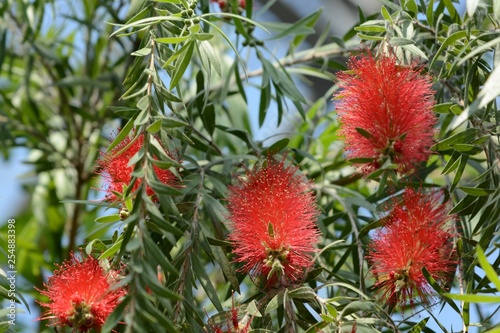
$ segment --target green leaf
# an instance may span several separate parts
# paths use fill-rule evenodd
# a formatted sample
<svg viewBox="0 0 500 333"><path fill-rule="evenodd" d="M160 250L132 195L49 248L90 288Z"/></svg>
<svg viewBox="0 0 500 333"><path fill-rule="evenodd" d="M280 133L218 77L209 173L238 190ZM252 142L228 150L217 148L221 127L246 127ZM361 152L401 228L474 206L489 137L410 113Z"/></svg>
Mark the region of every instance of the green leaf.
<svg viewBox="0 0 500 333"><path fill-rule="evenodd" d="M457 151L454 151L450 158L443 169L441 173L444 175L449 174L449 173L454 171L458 166L459 164L459 160L462 155Z"/></svg>
<svg viewBox="0 0 500 333"><path fill-rule="evenodd" d="M165 273L173 274L171 275L175 276L179 276L179 273L175 267L168 260L165 254L163 254L158 245L154 243L152 239L148 236L144 236L143 238L144 249L147 257L151 259L155 264L155 268L158 264ZM128 243L130 244L133 240Z"/></svg>
<svg viewBox="0 0 500 333"><path fill-rule="evenodd" d="M265 40L269 40L287 37L282 34L287 31L292 31L291 35L302 36L308 35L314 33L314 29L310 26L308 21L302 26L294 28L294 23L277 22L273 22L269 21L270 22L263 22L262 24L271 31L276 33L271 37Z"/></svg>
<svg viewBox="0 0 500 333"><path fill-rule="evenodd" d="M184 127L189 125L188 123L178 119L170 117L164 117L162 123L162 128L167 128L165 129L171 128Z"/></svg>
<svg viewBox="0 0 500 333"><path fill-rule="evenodd" d="M447 103L443 103L434 105L434 109L433 107L434 112L439 113L449 113L451 108L453 104L454 105L452 102L445 102Z"/></svg>
<svg viewBox="0 0 500 333"><path fill-rule="evenodd" d="M103 250L104 252L107 248L105 244L99 239L97 238L95 238L87 244L85 248L85 253L88 255L90 255L94 249L102 253Z"/></svg>
<svg viewBox="0 0 500 333"><path fill-rule="evenodd" d="M425 53L419 48L415 45L411 44L405 44L401 46L402 48L419 57L425 60L427 60L428 59L426 53Z"/></svg>
<svg viewBox="0 0 500 333"><path fill-rule="evenodd" d="M472 187L460 186L458 188L460 189L464 192L470 195L477 196L486 196L494 192L494 190L486 189L476 187Z"/></svg>
<svg viewBox="0 0 500 333"><path fill-rule="evenodd" d="M481 266L485 272L489 280L494 284L498 291L500 291L500 280L496 271L495 270L488 261L487 257L485 255L483 250L480 245L476 245L476 252L478 260Z"/></svg>
<svg viewBox="0 0 500 333"><path fill-rule="evenodd" d="M390 44L393 45L399 46L410 45L414 45L415 43L415 41L407 38L401 37L394 37L390 39Z"/></svg>
<svg viewBox="0 0 500 333"><path fill-rule="evenodd" d="M120 215L118 214L112 214L114 215L103 216L96 218L94 221L98 223L110 223L120 221Z"/></svg>
<svg viewBox="0 0 500 333"><path fill-rule="evenodd" d="M347 283L341 282L329 282L322 285L321 284L321 288L331 287L343 287L352 291L361 296L366 300L370 300L370 297L369 297L362 292L362 291L355 287ZM321 289L320 288L316 288L319 289Z"/></svg>
<svg viewBox="0 0 500 333"><path fill-rule="evenodd" d="M239 17L239 15L235 15L234 17L233 15L233 22L236 28L237 33L241 35L246 41L254 39L250 36L248 29L245 26L242 21ZM238 3L233 0L229 0L232 1L233 5L236 5Z"/></svg>
<svg viewBox="0 0 500 333"><path fill-rule="evenodd" d="M209 210L214 213L214 215L218 218L220 222L227 224L227 218L229 215L226 209L220 202L220 201L215 199L211 196L207 194L203 196L203 200L205 203L205 207ZM225 226L229 227L228 225Z"/></svg>
<svg viewBox="0 0 500 333"><path fill-rule="evenodd" d="M322 17L323 9L324 8L320 8L310 15L310 17L306 25L307 26L314 29L318 21ZM306 38L306 36L299 34L293 38L293 39L290 43L289 54L293 54L296 49ZM325 29L321 35L317 38L316 45L321 45L326 40L328 31L330 31L328 22ZM247 2L247 11L249 6L248 1Z"/></svg>
<svg viewBox="0 0 500 333"><path fill-rule="evenodd" d="M183 194L182 193L179 189L172 186L167 185L161 182L154 180L150 180L149 179L148 184L154 191L156 193L159 195L179 196Z"/></svg>
<svg viewBox="0 0 500 333"><path fill-rule="evenodd" d="M143 48L131 53L132 56L145 56L150 54L151 53L151 49L150 47L146 47L144 48Z"/></svg>
<svg viewBox="0 0 500 333"><path fill-rule="evenodd" d="M425 318L418 323L413 326L409 332L410 333L418 333L423 332L423 330L426 326L427 323L429 319L429 317L428 317L426 318Z"/></svg>
<svg viewBox="0 0 500 333"><path fill-rule="evenodd" d="M261 87L263 87L261 90L261 96L259 104L259 124L260 128L263 124L266 116L266 111L268 110L271 100L271 86L269 83L269 81L265 81L264 74L262 77L262 82Z"/></svg>
<svg viewBox="0 0 500 333"><path fill-rule="evenodd" d="M175 68L173 72L170 84L170 90L174 89L177 85L180 80L185 72L191 61L194 48L194 41L190 41L185 44L187 45L183 52L179 56L179 58L176 63Z"/></svg>
<svg viewBox="0 0 500 333"><path fill-rule="evenodd" d="M383 7L382 5L381 12L381 13L385 20L389 21L392 25L393 23L393 22L392 18L390 14L384 5Z"/></svg>
<svg viewBox="0 0 500 333"><path fill-rule="evenodd" d="M463 199L459 201L455 207L448 213L451 214L458 214L460 213L469 207L476 202L477 198L476 196L468 195L466 195Z"/></svg>
<svg viewBox="0 0 500 333"><path fill-rule="evenodd" d="M493 9L494 15L497 20L500 20L500 1L493 1ZM500 328L499 329L500 331Z"/></svg>
<svg viewBox="0 0 500 333"><path fill-rule="evenodd" d="M279 83L280 81L280 77L278 71L274 65L268 60L259 52L257 52L260 61L262 62L263 68L267 75L269 75L271 78L275 83Z"/></svg>
<svg viewBox="0 0 500 333"><path fill-rule="evenodd" d="M445 297L452 299L466 302L471 303L499 303L500 301L500 296L485 295L473 294L444 294Z"/></svg>
<svg viewBox="0 0 500 333"><path fill-rule="evenodd" d="M145 279L146 284L151 291L153 292L156 297L161 297L166 298L170 300L181 300L182 298L181 296L177 294L173 291L167 288L159 283L157 274L152 273L154 274L143 274L143 278Z"/></svg>
<svg viewBox="0 0 500 333"><path fill-rule="evenodd" d="M268 314L282 306L283 298L283 291L281 291L273 297L266 306L264 313L267 314Z"/></svg>
<svg viewBox="0 0 500 333"><path fill-rule="evenodd" d="M165 21L182 21L183 19L184 18L173 16L156 16L152 17L147 17L121 26L111 34L111 36L120 35L123 31L132 30L132 28L141 28L147 26L153 25L160 22Z"/></svg>
<svg viewBox="0 0 500 333"><path fill-rule="evenodd" d="M387 7L391 9L395 12L401 11L402 8L398 5L394 3L390 0L378 0L378 2Z"/></svg>
<svg viewBox="0 0 500 333"><path fill-rule="evenodd" d="M443 151L448 150L452 148L449 144L460 144L467 143L474 139L477 135L479 133L479 129L473 128L469 128L461 132L455 134L443 140L431 147L431 150L438 151Z"/></svg>
<svg viewBox="0 0 500 333"><path fill-rule="evenodd" d="M385 40L385 37L383 36L374 36L358 33L357 36L364 40L368 40L379 41Z"/></svg>
<svg viewBox="0 0 500 333"><path fill-rule="evenodd" d="M134 122L134 125L137 127L146 124L149 120L150 117L149 110L145 109L146 110L142 110L137 117Z"/></svg>
<svg viewBox="0 0 500 333"><path fill-rule="evenodd" d="M386 32L385 23L383 20L377 20L375 21L368 21L354 28L355 31L368 32Z"/></svg>
<svg viewBox="0 0 500 333"><path fill-rule="evenodd" d="M168 3L177 4L181 4L183 3L182 0L155 0L155 2Z"/></svg>
<svg viewBox="0 0 500 333"><path fill-rule="evenodd" d="M484 135L478 138L473 141L472 140L472 144L477 145L482 145L489 141L491 138L491 136L489 135Z"/></svg>
<svg viewBox="0 0 500 333"><path fill-rule="evenodd" d="M416 0L406 0L404 4L405 9L416 14L418 13L418 7L415 1Z"/></svg>
<svg viewBox="0 0 500 333"><path fill-rule="evenodd" d="M183 42L190 38L190 34L186 36L167 37L160 38L156 38L155 41L161 43L175 44Z"/></svg>
<svg viewBox="0 0 500 333"><path fill-rule="evenodd" d="M360 238L363 236L368 234L368 232L372 230L383 226L385 220L382 218L374 221L363 227L359 232L359 236Z"/></svg>
<svg viewBox="0 0 500 333"><path fill-rule="evenodd" d="M233 267L229 261L226 255L223 251L219 246L211 246L212 252L217 262L221 268L224 275L231 284L231 286L236 292L240 293L240 288L236 273Z"/></svg>
<svg viewBox="0 0 500 333"><path fill-rule="evenodd" d="M480 153L484 151L483 150L482 147L472 144L450 144L450 147L455 150L461 153L469 155L475 155Z"/></svg>
<svg viewBox="0 0 500 333"><path fill-rule="evenodd" d="M378 312L378 310L377 305L370 301L350 301L344 308L340 314L340 318L344 318L349 315L360 311L367 312L374 312L374 313Z"/></svg>
<svg viewBox="0 0 500 333"><path fill-rule="evenodd" d="M122 244L122 239L119 239L111 246L105 251L99 255L98 259L100 260L107 259L113 256L117 252L119 251Z"/></svg>
<svg viewBox="0 0 500 333"><path fill-rule="evenodd" d="M336 309L332 304L328 303L325 304L325 305L328 312L332 317L332 318L336 318L338 315L338 313Z"/></svg>
<svg viewBox="0 0 500 333"><path fill-rule="evenodd" d="M355 322L358 326L356 327L351 326L351 330L347 329L347 332L351 332L352 328L356 328L356 332L363 333L373 333L377 332L378 333L377 331L372 331L372 329L371 328L365 329L365 327L358 324L370 325L383 326L387 326L387 321L382 319L374 318L357 318L356 317ZM349 325L346 326L349 327Z"/></svg>
<svg viewBox="0 0 500 333"><path fill-rule="evenodd" d="M126 246L126 250L129 252L133 252L141 247L141 243L140 239L136 237L136 238L131 239L127 244Z"/></svg>
<svg viewBox="0 0 500 333"><path fill-rule="evenodd" d="M428 24L432 27L434 26L434 0L430 0L427 6L426 15L427 20Z"/></svg>
<svg viewBox="0 0 500 333"><path fill-rule="evenodd" d="M446 293L443 289L437 282L430 274L425 267L422 267L422 272L424 276L427 281L431 286L438 294L443 295ZM457 305L451 300L447 298L443 299L459 314L461 314L461 312Z"/></svg>
<svg viewBox="0 0 500 333"><path fill-rule="evenodd" d="M203 110L201 114L201 118L204 126L207 131L210 135L212 137L215 129L216 116L215 115L215 108L213 104L208 104Z"/></svg>
<svg viewBox="0 0 500 333"><path fill-rule="evenodd" d="M163 328L167 332L175 333L180 332L176 329L175 325L168 316L167 316L156 307L146 296L147 295L143 289L142 293L136 299L138 300L136 306L137 307L135 311L140 312L140 316L144 317L147 320L149 324L156 325ZM134 332L138 330L135 328Z"/></svg>
<svg viewBox="0 0 500 333"><path fill-rule="evenodd" d="M233 66L234 68L234 76L236 80L236 85L237 83L238 90L245 103L249 103L247 101L246 91L244 88L241 76L239 72L239 67L237 62L235 62Z"/></svg>
<svg viewBox="0 0 500 333"><path fill-rule="evenodd" d="M162 126L162 119L159 119L157 120L147 127L147 131L150 133L155 133L159 132Z"/></svg>
<svg viewBox="0 0 500 333"><path fill-rule="evenodd" d="M157 159L153 158L152 158L148 156L148 161L150 162L161 169L167 169L175 165L175 164L170 161L161 161Z"/></svg>
<svg viewBox="0 0 500 333"><path fill-rule="evenodd" d="M275 85L284 92L286 96L287 96L294 101L298 101L304 103L306 102L305 98L299 90L290 76L284 68L280 67L278 71L280 85ZM299 112L301 111L299 108Z"/></svg>
<svg viewBox="0 0 500 333"><path fill-rule="evenodd" d="M436 53L431 62L428 68L432 68L442 52L449 46L453 44L457 41L466 37L467 36L467 32L465 30L461 30L454 33L447 37Z"/></svg>
<svg viewBox="0 0 500 333"><path fill-rule="evenodd" d="M471 52L467 53L465 56L461 57L457 57L457 58L454 63L453 67L458 66L460 66L471 58L489 51L500 43L500 37L499 37L482 44L480 44L471 49ZM481 41L481 40L480 36L479 38L472 40L469 44L470 47L473 43Z"/></svg>
<svg viewBox="0 0 500 333"><path fill-rule="evenodd" d="M316 300L316 295L315 291L311 288L306 286L302 287L300 287L292 290L288 293L288 297L291 299L313 300Z"/></svg>
<svg viewBox="0 0 500 333"><path fill-rule="evenodd" d="M497 328L494 328L490 330L483 332L486 333L500 333L500 327L495 327ZM498 3L497 1L496 3Z"/></svg>
<svg viewBox="0 0 500 333"><path fill-rule="evenodd" d="M203 266L196 255L192 255L191 259L193 264L193 269L196 277L197 277L206 293L212 303L219 312L223 311L223 308L216 291L205 270Z"/></svg>
<svg viewBox="0 0 500 333"><path fill-rule="evenodd" d="M231 41L225 33L216 25L208 20L204 19L202 19L206 24L211 26L214 29L223 37L234 52L235 52L238 62L244 63L243 59L241 57L239 52ZM254 22L254 21L248 20L254 23L254 25L261 26L261 25ZM203 14L205 15L200 16L201 18L208 14ZM266 30L267 31L268 30L264 28L264 30Z"/></svg>
<svg viewBox="0 0 500 333"><path fill-rule="evenodd" d="M198 40L203 41L207 41L213 38L214 36L213 34L207 33L197 33L193 36Z"/></svg>
<svg viewBox="0 0 500 333"><path fill-rule="evenodd" d="M217 54L209 41L203 41L198 44L201 58L205 57L208 62L209 65L213 66L216 72L221 78L222 74L222 70L220 60ZM206 69L207 71L208 73L208 69Z"/></svg>
<svg viewBox="0 0 500 333"><path fill-rule="evenodd" d="M455 176L453 180L450 188L450 192L452 192L458 184L461 179L469 158L468 155L462 155L460 158L460 160Z"/></svg>
<svg viewBox="0 0 500 333"><path fill-rule="evenodd" d="M450 125L450 129L453 130L459 126L471 116L491 102L500 95L500 66L497 66L489 76L478 95L475 101L470 105L456 118L453 121Z"/></svg>
<svg viewBox="0 0 500 333"><path fill-rule="evenodd" d="M287 146L290 141L290 139L286 138L282 138L284 139L279 140L271 145L271 146L262 151L262 155L267 155L272 154L270 155L276 154L280 152L287 147Z"/></svg>
<svg viewBox="0 0 500 333"><path fill-rule="evenodd" d="M248 148L255 150L258 150L258 148L254 143L252 138L248 132L249 131L245 131L237 129L230 128L220 125L216 125L216 127L223 131L233 135L239 138L247 144Z"/></svg>
<svg viewBox="0 0 500 333"><path fill-rule="evenodd" d="M150 102L150 96L146 95L147 96L143 96L137 103L137 108L141 110L145 110L149 107L151 103Z"/></svg>
<svg viewBox="0 0 500 333"><path fill-rule="evenodd" d="M314 12L291 24L286 24L290 26L279 33L274 35L267 40L275 40L292 35L305 35L314 34L315 30L308 26L309 22L312 17L317 16L317 12Z"/></svg>
<svg viewBox="0 0 500 333"><path fill-rule="evenodd" d="M199 23L196 24L192 25L187 29L193 34L197 34L201 29L201 27ZM189 5L186 0L185 5L185 7L188 8L189 6Z"/></svg>
<svg viewBox="0 0 500 333"><path fill-rule="evenodd" d="M460 25L461 25L462 22L461 21L460 16L455 7L455 5L452 0L441 0L445 5L451 19L456 23Z"/></svg>
<svg viewBox="0 0 500 333"><path fill-rule="evenodd" d="M247 305L246 312L250 315L256 317L262 317L262 315L258 309L258 308L257 304L255 300L253 300Z"/></svg>
<svg viewBox="0 0 500 333"><path fill-rule="evenodd" d="M373 135L364 129L359 127L356 127L355 130L361 135L366 138L371 140L373 137Z"/></svg>
<svg viewBox="0 0 500 333"><path fill-rule="evenodd" d="M108 333L114 330L114 329L122 319L125 311L125 309L129 302L130 296L126 296L116 307L113 311L106 319L106 321L103 326L101 330L102 333Z"/></svg>

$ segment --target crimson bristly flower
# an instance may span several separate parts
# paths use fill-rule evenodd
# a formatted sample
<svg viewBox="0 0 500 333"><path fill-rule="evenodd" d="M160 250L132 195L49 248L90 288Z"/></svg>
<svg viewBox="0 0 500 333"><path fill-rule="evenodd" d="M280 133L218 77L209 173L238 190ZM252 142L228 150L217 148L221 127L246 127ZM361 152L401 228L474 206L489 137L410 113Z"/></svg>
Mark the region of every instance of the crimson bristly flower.
<svg viewBox="0 0 500 333"><path fill-rule="evenodd" d="M118 199L115 193L123 193L124 187L130 185L132 178L132 174L134 167L129 164L130 159L142 148L144 139L143 135L139 135L132 143L132 137L126 137L108 153L102 153L101 159L98 162L99 169L98 173L102 175L106 184L106 195L105 200L112 202ZM161 168L153 165L154 171L160 182L172 186L176 185L177 178L170 170ZM135 191L139 186L142 179L137 179L133 186L132 191ZM147 194L150 196L154 195L154 191L147 185ZM173 157L171 153L165 150L165 152L169 157ZM110 139L113 141L114 137Z"/></svg>
<svg viewBox="0 0 500 333"><path fill-rule="evenodd" d="M289 284L295 282L304 276L305 271L313 265L312 257L319 236L315 224L318 214L314 196L311 191L312 185L306 178L298 172L298 168L292 165L285 165L285 160L277 161L269 156L264 164L247 172L247 179L239 179L238 185L229 186L228 209L230 214L231 230L229 237L233 244L233 251L236 261L244 264L240 270L265 283L266 287Z"/></svg>
<svg viewBox="0 0 500 333"><path fill-rule="evenodd" d="M371 242L368 247L368 259L371 272L376 279L374 287L378 289L386 303L392 306L399 305L403 307L415 304L414 299L418 297L422 303L428 303L433 296L432 289L422 272L423 267L427 270L434 280L444 287L453 275L456 267L457 262L453 239L454 239L453 224L455 217L448 214L449 202L443 202L443 194L440 190L427 193L408 188L403 194L401 202L397 204L385 219L383 227L375 232Z"/></svg>
<svg viewBox="0 0 500 333"><path fill-rule="evenodd" d="M121 276L119 271L111 269L106 270L100 265L99 261L90 255L81 261L72 253L70 259L59 265L53 276L44 285L46 290L39 290L41 294L49 298L49 302L38 302L46 310L38 320L49 320L51 325L61 327L72 327L74 332L88 332L91 328L99 331L109 316L127 293L123 287L116 287Z"/></svg>
<svg viewBox="0 0 500 333"><path fill-rule="evenodd" d="M218 4L221 9L222 12L230 12L231 7L231 0L211 0L211 2L216 3ZM239 0L237 1L238 5L238 11L241 11L246 8L246 0Z"/></svg>
<svg viewBox="0 0 500 333"><path fill-rule="evenodd" d="M347 159L352 159L356 166L366 175L380 168L387 161L398 165L398 172L403 173L410 173L414 168L416 164L427 161L430 153L429 148L433 144L434 126L437 121L432 109L435 102L433 98L434 92L431 88L431 77L423 74L421 69L409 66L399 65L395 55L381 55L376 58L369 54L350 58L347 71L337 74L340 91L333 96L339 100L336 107L341 125L341 134L345 136L345 143Z"/></svg>

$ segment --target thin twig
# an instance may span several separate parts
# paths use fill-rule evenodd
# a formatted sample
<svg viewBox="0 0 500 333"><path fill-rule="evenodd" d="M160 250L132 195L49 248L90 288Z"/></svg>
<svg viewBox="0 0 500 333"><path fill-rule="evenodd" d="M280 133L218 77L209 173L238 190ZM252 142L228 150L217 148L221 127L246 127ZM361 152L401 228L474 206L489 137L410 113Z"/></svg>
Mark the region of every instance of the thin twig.
<svg viewBox="0 0 500 333"><path fill-rule="evenodd" d="M358 46L351 48L342 49L334 43L330 43L320 47L316 47L296 53L296 54L287 56L283 58L277 62L273 63L275 68L289 67L297 64L311 62L320 59L327 59L334 56L344 56L355 50ZM241 79L244 79L262 75L264 71L264 68L261 68L248 73L241 76Z"/></svg>

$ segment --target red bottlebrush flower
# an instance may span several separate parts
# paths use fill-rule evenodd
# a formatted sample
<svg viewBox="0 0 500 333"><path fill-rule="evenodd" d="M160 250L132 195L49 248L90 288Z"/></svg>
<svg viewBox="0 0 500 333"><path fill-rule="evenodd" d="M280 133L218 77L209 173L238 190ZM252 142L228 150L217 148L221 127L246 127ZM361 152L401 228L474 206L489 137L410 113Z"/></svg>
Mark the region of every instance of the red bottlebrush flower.
<svg viewBox="0 0 500 333"><path fill-rule="evenodd" d="M436 192L425 194L408 188L403 195L403 201L387 216L385 225L375 233L369 248L367 258L370 264L371 273L376 277L375 288L379 288L383 298L390 306L399 304L403 307L408 304L413 305L415 296L419 297L422 302L428 303L433 291L421 271L424 267L435 280L442 285L446 284L453 275L457 262L453 245L454 235L451 231L454 217L447 214L448 204L442 202L442 192Z"/></svg>
<svg viewBox="0 0 500 333"><path fill-rule="evenodd" d="M366 175L382 166L388 159L399 166L399 172L404 173L411 172L415 164L426 161L430 153L429 149L433 142L434 126L436 122L436 118L433 112L434 103L430 77L413 68L398 65L394 56L383 55L376 59L370 55L351 58L348 65L349 71L338 73L339 85L341 89L334 97L341 100L336 106L341 124L341 132L345 137L346 154L348 159L361 158L373 159L365 164L357 164L361 171Z"/></svg>
<svg viewBox="0 0 500 333"><path fill-rule="evenodd" d="M143 136L141 135L131 144L132 139L128 136L108 153L102 153L102 158L98 161L99 171L107 184L105 201L115 201L118 199L115 193L122 193L124 190L124 186L129 186L132 179L133 166L128 165L130 160L141 148L143 144ZM164 169L154 166L155 173L160 181L167 185L175 185L177 178L170 170ZM132 191L136 191L142 181L139 179L134 183ZM154 195L154 192L148 185L147 190L148 195ZM172 155L166 151L167 155ZM125 151L121 151L126 147Z"/></svg>
<svg viewBox="0 0 500 333"><path fill-rule="evenodd" d="M222 12L230 12L230 10L231 0L211 0L211 2L216 3L218 4L221 9ZM246 0L239 0L238 3L238 10L240 11L246 8Z"/></svg>
<svg viewBox="0 0 500 333"><path fill-rule="evenodd" d="M296 281L303 276L304 270L313 266L312 255L319 236L315 224L318 213L314 197L311 191L311 185L304 176L297 174L297 167L284 165L285 161L279 162L268 156L267 164L247 173L247 180L240 180L238 185L229 187L228 207L233 228L228 238L234 243L233 252L236 256L235 261L244 263L240 271L246 272L266 282L266 286L270 287L277 283L282 284Z"/></svg>
<svg viewBox="0 0 500 333"><path fill-rule="evenodd" d="M65 326L72 327L74 332L87 332L92 329L100 330L107 318L120 302L122 297L126 294L125 288L115 288L120 275L118 271L113 270L105 271L99 264L98 260L90 256L80 261L71 253L71 258L58 267L53 276L44 285L46 290L39 291L50 299L48 303L40 302L41 306L47 309L38 320L51 320L51 325L64 327Z"/></svg>

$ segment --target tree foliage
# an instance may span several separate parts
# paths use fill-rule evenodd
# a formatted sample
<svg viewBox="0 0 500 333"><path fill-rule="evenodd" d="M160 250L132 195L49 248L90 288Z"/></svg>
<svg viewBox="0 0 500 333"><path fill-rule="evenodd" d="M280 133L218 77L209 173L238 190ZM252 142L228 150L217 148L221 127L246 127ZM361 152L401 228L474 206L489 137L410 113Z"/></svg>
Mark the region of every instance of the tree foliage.
<svg viewBox="0 0 500 333"><path fill-rule="evenodd" d="M323 10L314 8L297 22L265 22L261 15L277 1L263 2L228 0L224 6L205 0L111 1L6 1L0 5L0 137L3 156L8 158L13 148L23 147L30 151L25 161L33 166L30 181L24 183L30 204L15 217L17 237L18 308L36 313L37 304L27 305L26 297L46 301L34 287L42 288L47 273L78 249L120 270L128 293L106 322L101 332L282 332L371 332L468 331L478 325L481 331L498 332L500 253L498 249L500 212L498 111L497 98L500 93L500 7L497 1L467 1L466 13L460 13L455 1L381 0L381 12L367 17L359 8L359 22L342 38L316 29ZM390 162L366 177L358 171L346 157L332 96L338 89L335 73L345 69L348 56L368 52L393 54L401 65L415 66L432 78L437 126L430 161L420 164L413 173L400 176ZM267 289L242 272L232 253L230 214L227 209L228 187L255 168L263 167L270 156L294 165L311 181L320 214L316 223L321 237L314 258L314 265L300 281ZM419 189L440 189L451 202L455 234L453 244L458 260L457 270L446 286L437 283L425 268L422 272L438 297L434 304L415 304L410 308L393 307L379 297L366 255L373 231L383 227L388 212L407 187ZM103 156L128 148L120 143L141 137L142 145L130 160L132 180L114 202L104 200L98 165ZM311 78L328 81L332 88L315 100L307 94ZM445 306L462 320L451 328L440 324L440 310ZM273 126L271 136L257 140L251 112L257 112L257 127ZM170 170L178 182L165 185L155 169ZM8 281L0 274L0 297L7 299ZM275 55L275 41L287 46L283 57ZM12 330L6 317L2 317L0 332ZM316 34L318 42L311 46L305 38ZM40 321L40 331L50 331L47 321ZM2 238L8 239L7 226L2 226ZM498 303L485 308L482 303Z"/></svg>

